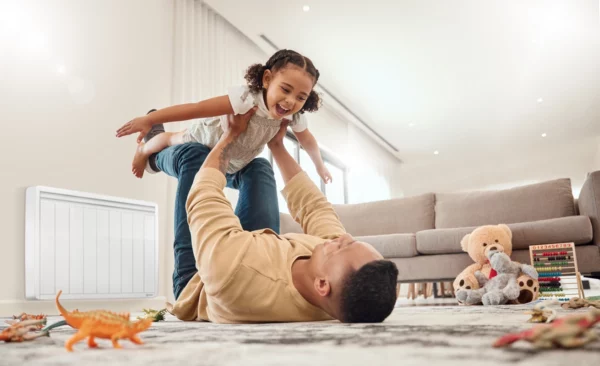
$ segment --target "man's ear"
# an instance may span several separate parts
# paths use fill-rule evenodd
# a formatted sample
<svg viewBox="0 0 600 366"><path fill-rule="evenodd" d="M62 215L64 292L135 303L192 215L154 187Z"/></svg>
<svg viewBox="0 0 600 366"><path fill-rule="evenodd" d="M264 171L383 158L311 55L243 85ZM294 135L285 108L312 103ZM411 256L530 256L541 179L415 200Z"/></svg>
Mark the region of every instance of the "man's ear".
<svg viewBox="0 0 600 366"><path fill-rule="evenodd" d="M315 278L314 283L314 287L317 292L321 297L325 297L329 295L331 291L331 289L329 281L325 278Z"/></svg>

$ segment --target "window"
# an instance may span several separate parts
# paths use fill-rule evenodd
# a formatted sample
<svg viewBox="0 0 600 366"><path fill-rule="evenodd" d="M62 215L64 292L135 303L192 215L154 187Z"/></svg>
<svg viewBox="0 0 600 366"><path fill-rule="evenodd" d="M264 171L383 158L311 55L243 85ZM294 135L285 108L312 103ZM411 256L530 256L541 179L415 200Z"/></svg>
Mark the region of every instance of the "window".
<svg viewBox="0 0 600 366"><path fill-rule="evenodd" d="M326 161L325 164L331 174L332 178L332 182L325 186L325 191L329 201L333 204L343 204L347 202L346 196L345 171L337 166L333 165Z"/></svg>
<svg viewBox="0 0 600 366"><path fill-rule="evenodd" d="M313 182L318 187L322 190L322 181L314 164L307 152L303 149L300 149L300 159L299 163L301 167L308 175Z"/></svg>
<svg viewBox="0 0 600 366"><path fill-rule="evenodd" d="M347 180L346 167L332 156L330 156L327 152L321 151L322 157L326 165L332 176L332 182L327 184L323 183L317 171L315 166L307 152L300 146L296 138L289 130L284 140L284 146L290 154L300 165L316 185L325 195L332 204L342 204L347 203ZM273 159L269 150L266 147L261 156L267 158L273 166L278 193L279 212L289 213L287 204L281 192L284 186L283 178L277 165Z"/></svg>

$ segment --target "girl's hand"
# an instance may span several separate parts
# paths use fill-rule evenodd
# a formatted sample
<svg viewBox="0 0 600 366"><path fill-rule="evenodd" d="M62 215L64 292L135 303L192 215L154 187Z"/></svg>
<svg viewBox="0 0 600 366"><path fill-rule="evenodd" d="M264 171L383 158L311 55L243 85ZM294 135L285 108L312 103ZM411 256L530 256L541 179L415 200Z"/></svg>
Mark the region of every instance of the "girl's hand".
<svg viewBox="0 0 600 366"><path fill-rule="evenodd" d="M283 145L283 138L285 137L287 130L288 124L289 126L290 121L286 119L284 119L280 125L280 129L276 135L267 143L267 145L271 150L274 146L275 147Z"/></svg>
<svg viewBox="0 0 600 366"><path fill-rule="evenodd" d="M318 173L321 178L325 184L333 182L332 181L332 177L329 171L325 165L323 163L321 166L317 168Z"/></svg>
<svg viewBox="0 0 600 366"><path fill-rule="evenodd" d="M118 129L116 137L121 137L129 135L134 133L139 132L137 143L140 143L150 130L152 128L152 124L147 115L142 117L138 117L128 122Z"/></svg>

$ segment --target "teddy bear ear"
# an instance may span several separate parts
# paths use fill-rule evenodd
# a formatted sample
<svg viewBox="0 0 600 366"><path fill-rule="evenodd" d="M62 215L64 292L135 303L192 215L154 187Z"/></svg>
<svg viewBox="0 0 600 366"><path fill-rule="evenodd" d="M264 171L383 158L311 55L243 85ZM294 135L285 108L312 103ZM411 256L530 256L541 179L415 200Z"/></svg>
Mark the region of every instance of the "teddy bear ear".
<svg viewBox="0 0 600 366"><path fill-rule="evenodd" d="M468 247L470 236L472 234L466 234L461 241L461 247L464 252L468 252Z"/></svg>
<svg viewBox="0 0 600 366"><path fill-rule="evenodd" d="M512 232L510 228L506 225L505 224L502 224L498 225L500 229L501 229L506 232L510 239L512 239Z"/></svg>

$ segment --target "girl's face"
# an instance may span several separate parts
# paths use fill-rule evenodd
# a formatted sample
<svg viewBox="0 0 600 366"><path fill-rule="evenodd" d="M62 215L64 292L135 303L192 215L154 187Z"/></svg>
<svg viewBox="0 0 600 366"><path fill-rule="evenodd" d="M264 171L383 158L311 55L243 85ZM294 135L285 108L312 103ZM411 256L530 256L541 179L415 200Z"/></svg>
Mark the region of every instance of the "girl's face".
<svg viewBox="0 0 600 366"><path fill-rule="evenodd" d="M314 78L302 68L292 64L289 64L272 74L271 70L265 70L263 77L263 84L266 89L265 103L270 113L272 118L279 120L299 112L304 105L313 87Z"/></svg>

